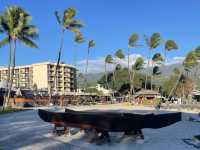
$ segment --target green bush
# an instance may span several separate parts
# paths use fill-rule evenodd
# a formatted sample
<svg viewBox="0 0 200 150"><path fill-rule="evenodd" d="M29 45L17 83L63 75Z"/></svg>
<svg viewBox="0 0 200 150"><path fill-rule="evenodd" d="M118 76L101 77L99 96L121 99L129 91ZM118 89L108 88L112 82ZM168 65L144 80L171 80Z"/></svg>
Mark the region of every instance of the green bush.
<svg viewBox="0 0 200 150"><path fill-rule="evenodd" d="M24 111L24 109L20 109L8 107L9 108L7 108L3 110L3 108L0 109L0 114L3 114L15 112ZM0 149L1 150L1 147Z"/></svg>
<svg viewBox="0 0 200 150"><path fill-rule="evenodd" d="M150 106L154 106L158 105L161 101L160 99L155 99L151 100L144 100L141 105Z"/></svg>

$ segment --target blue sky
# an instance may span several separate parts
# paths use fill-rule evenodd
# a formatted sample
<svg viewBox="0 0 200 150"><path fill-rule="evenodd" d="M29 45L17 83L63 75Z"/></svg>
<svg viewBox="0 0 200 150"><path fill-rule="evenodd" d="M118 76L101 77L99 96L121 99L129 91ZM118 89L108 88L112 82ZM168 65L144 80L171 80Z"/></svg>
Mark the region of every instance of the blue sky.
<svg viewBox="0 0 200 150"><path fill-rule="evenodd" d="M33 18L32 23L38 27L39 31L39 39L35 42L39 45L39 49L31 49L24 46L25 45L18 44L17 49L17 58L16 62L18 65L51 60L56 60L57 54L57 50L59 46L59 35L60 31L54 15L54 11L57 10L61 12L68 7L75 7L77 10L77 18L81 20L85 26L82 30L82 32L86 40L94 39L96 42L96 48L91 53L90 58L95 65L95 60L99 61L108 54L113 54L118 48L122 48L127 53L127 41L129 36L133 33L138 33L140 37L139 43L143 45L143 34L150 35L155 32L160 32L162 37L164 40L171 39L175 40L179 46L179 50L168 54L168 58L181 57L186 55L188 51L193 49L200 44L200 0L145 0L59 0L55 1L49 0L0 0L0 12L4 11L6 6L14 4L23 8L31 14ZM73 52L74 48L73 37L72 33L66 32L65 36L64 49L62 60L69 64L73 64ZM87 44L85 43L77 46L78 58L79 64L83 64L83 61L86 57ZM0 49L0 66L6 65L8 61L7 47L5 47ZM145 46L136 49L132 49L132 53L141 55L145 57L147 53L147 47ZM163 51L163 46L161 46L155 51ZM0 39L2 39L4 35L0 35Z"/></svg>

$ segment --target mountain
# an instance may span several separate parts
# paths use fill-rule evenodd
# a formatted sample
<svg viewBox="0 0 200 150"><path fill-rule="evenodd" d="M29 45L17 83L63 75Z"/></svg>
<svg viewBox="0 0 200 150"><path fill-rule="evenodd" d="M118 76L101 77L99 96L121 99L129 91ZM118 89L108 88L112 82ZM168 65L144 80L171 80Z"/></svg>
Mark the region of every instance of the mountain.
<svg viewBox="0 0 200 150"><path fill-rule="evenodd" d="M182 66L182 64L180 63L176 63L178 64L174 64L163 66L161 67L160 70L161 71L163 76L168 76L172 73L175 68L181 68ZM91 73L86 75L86 76L88 83L88 84L92 85L96 84L96 83L105 73L103 72L101 73ZM79 77L78 79L79 83L82 84L83 84L83 82ZM146 72L150 69L145 69L141 72ZM198 75L200 75L200 71L199 70Z"/></svg>

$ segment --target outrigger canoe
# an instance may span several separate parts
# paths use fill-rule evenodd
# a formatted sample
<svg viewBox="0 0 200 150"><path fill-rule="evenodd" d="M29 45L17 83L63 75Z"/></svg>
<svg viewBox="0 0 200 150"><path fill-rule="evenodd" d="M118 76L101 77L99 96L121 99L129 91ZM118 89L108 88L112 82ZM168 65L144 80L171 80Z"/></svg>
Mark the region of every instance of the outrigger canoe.
<svg viewBox="0 0 200 150"><path fill-rule="evenodd" d="M92 128L99 131L112 132L131 132L136 130L140 130L146 128L150 128L155 129L165 127L173 124L179 121L181 121L181 113L179 112L175 113L155 114L138 114L128 113L106 112L98 112L82 111L64 110L67 112L54 112L38 109L38 113L40 117L43 121L55 124L57 124L69 127L75 127L84 129L91 128Z"/></svg>

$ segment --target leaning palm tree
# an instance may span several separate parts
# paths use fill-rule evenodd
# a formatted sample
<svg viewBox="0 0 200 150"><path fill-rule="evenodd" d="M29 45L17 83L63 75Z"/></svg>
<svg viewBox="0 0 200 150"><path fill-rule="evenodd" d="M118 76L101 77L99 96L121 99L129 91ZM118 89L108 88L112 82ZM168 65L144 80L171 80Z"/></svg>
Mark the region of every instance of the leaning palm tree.
<svg viewBox="0 0 200 150"><path fill-rule="evenodd" d="M83 26L80 20L75 19L76 14L76 10L73 8L69 8L65 10L62 17L60 16L58 11L55 11L55 14L56 18L61 30L61 34L60 37L61 35L60 39L61 37L60 46L58 52L57 64L56 64L54 80L55 86L54 84L55 92L56 94L57 90L57 72L60 62L62 52L64 43L64 34L66 30L70 31L76 34L76 33L80 31L78 30Z"/></svg>
<svg viewBox="0 0 200 150"><path fill-rule="evenodd" d="M113 59L111 55L107 55L105 59L105 75L106 81L107 89L109 89L108 79L107 70L107 64L112 64L113 63Z"/></svg>
<svg viewBox="0 0 200 150"><path fill-rule="evenodd" d="M187 55L183 62L182 66L179 72L179 75L174 85L170 91L170 92L167 99L169 99L169 97L173 94L176 89L178 85L181 80L181 79L183 75L185 70L187 72L193 68L198 65L197 59L198 59L196 56L196 52L194 51L190 51Z"/></svg>
<svg viewBox="0 0 200 150"><path fill-rule="evenodd" d="M95 41L94 40L90 40L88 43L87 55L86 64L85 75L87 75L88 71L89 57L90 49L95 47L96 45ZM87 87L87 78L84 78L86 79L85 83Z"/></svg>
<svg viewBox="0 0 200 150"><path fill-rule="evenodd" d="M166 64L167 60L167 52L178 49L178 46L175 41L171 40L167 40L165 43L164 56L165 58L164 59Z"/></svg>
<svg viewBox="0 0 200 150"><path fill-rule="evenodd" d="M137 42L139 38L137 34L135 33L134 33L129 37L128 44L128 68L129 76L130 88L129 95L129 99L130 101L130 96L132 93L132 88L133 90L132 85L132 74L130 68L130 49L134 47L135 47L139 46L135 43Z"/></svg>
<svg viewBox="0 0 200 150"><path fill-rule="evenodd" d="M160 45L161 39L160 33L153 33L151 37L150 38L145 35L145 37L144 35L145 41L149 49L148 64L147 68L148 68L152 65L150 65L151 55L152 50L156 48ZM147 88L147 82L148 74L146 74L145 87L146 90Z"/></svg>
<svg viewBox="0 0 200 150"><path fill-rule="evenodd" d="M14 73L16 58L16 51L17 41L21 42L27 46L31 48L37 48L37 46L32 40L32 39L36 39L38 37L37 28L33 25L30 24L31 20L31 16L21 8L17 6L11 6L7 8L0 18L0 26L1 32L5 34L6 36L0 43L0 47L5 46L3 45L9 44L10 49L9 50L9 57L8 74L7 83L9 83L8 86L8 90L6 99L4 105L4 109L8 105L13 82ZM11 72L10 70L10 66L12 65Z"/></svg>

